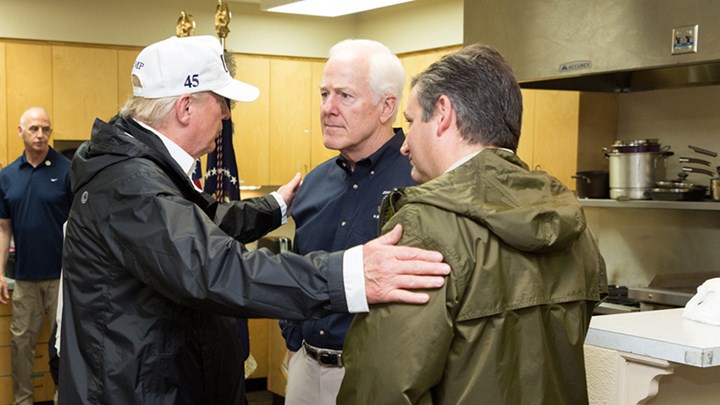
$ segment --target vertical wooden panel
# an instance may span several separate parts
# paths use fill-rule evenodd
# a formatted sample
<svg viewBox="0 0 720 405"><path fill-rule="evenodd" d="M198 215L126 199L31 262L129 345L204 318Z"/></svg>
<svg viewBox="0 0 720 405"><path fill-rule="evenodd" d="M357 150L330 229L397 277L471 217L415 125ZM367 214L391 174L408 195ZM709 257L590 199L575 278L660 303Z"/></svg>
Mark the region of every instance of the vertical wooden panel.
<svg viewBox="0 0 720 405"><path fill-rule="evenodd" d="M257 100L249 103L237 103L232 111L234 130L233 144L235 151L241 185L264 185L269 184L270 146L269 124L270 116L270 62L268 58L242 55L235 55L236 71L235 75L237 79L253 85L260 89L260 94Z"/></svg>
<svg viewBox="0 0 720 405"><path fill-rule="evenodd" d="M140 51L141 50L118 50L117 77L117 82L118 88L117 93L118 95L116 111L122 107L127 99L132 94L131 73L132 67L136 58Z"/></svg>
<svg viewBox="0 0 720 405"><path fill-rule="evenodd" d="M532 169L534 166L534 159L533 154L535 134L534 128L535 120L535 90L522 89L523 103L523 110L521 134L517 151L517 155Z"/></svg>
<svg viewBox="0 0 720 405"><path fill-rule="evenodd" d="M118 98L118 58L116 50L85 47L61 46L52 46L53 74L53 102L55 113L55 138L68 140L79 139L88 139L95 118L107 120L116 114Z"/></svg>
<svg viewBox="0 0 720 405"><path fill-rule="evenodd" d="M269 364L268 368L267 385L268 391L272 392L283 397L286 395L287 377L287 372L284 368L284 362L288 352L285 342L280 329L277 325L277 321L271 320L271 326L269 332L268 342L269 346Z"/></svg>
<svg viewBox="0 0 720 405"><path fill-rule="evenodd" d="M534 165L556 177L573 190L575 181L570 177L576 173L577 166L579 113L579 92L573 91L550 91L540 90L536 92L535 105L535 124Z"/></svg>
<svg viewBox="0 0 720 405"><path fill-rule="evenodd" d="M49 114L54 128L56 124L52 100L52 68L51 47L47 45L41 45L6 42L6 77L7 105L8 161L11 162L25 151L22 139L18 135L17 128L21 114L29 107L38 106L45 108Z"/></svg>
<svg viewBox="0 0 720 405"><path fill-rule="evenodd" d="M271 77L270 120L270 184L284 184L297 172L305 174L310 170L311 97L310 93L311 79L311 65L309 61L277 59L271 61L270 66Z"/></svg>
<svg viewBox="0 0 720 405"><path fill-rule="evenodd" d="M321 103L320 88L325 62L312 62L312 73L310 93L311 103L311 148L310 163L311 169L333 157L337 156L340 152L326 148L323 143L323 136L321 126Z"/></svg>
<svg viewBox="0 0 720 405"><path fill-rule="evenodd" d="M268 376L269 362L269 328L278 328L277 321L268 319L248 319L248 326L250 343L250 352L254 358L257 364L256 370L245 378L263 378Z"/></svg>
<svg viewBox="0 0 720 405"><path fill-rule="evenodd" d="M0 41L0 169L9 163L8 150L8 133L7 112L6 89L6 72L5 43Z"/></svg>

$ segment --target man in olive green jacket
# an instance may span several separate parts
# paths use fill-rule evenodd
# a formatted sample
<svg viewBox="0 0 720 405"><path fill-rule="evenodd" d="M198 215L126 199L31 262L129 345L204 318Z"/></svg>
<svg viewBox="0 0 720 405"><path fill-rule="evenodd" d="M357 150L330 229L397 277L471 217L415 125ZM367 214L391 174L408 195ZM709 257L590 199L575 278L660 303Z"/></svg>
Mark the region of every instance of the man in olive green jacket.
<svg viewBox="0 0 720 405"><path fill-rule="evenodd" d="M531 172L515 154L520 132L523 98L511 68L494 49L480 45L473 45L439 60L414 79L405 115L411 127L401 151L411 157L413 179L424 184L391 193L383 202L380 221L385 232L400 222L405 229L401 244L439 250L453 269L445 288L431 292L431 302L421 307L398 304L378 305L370 313L357 316L347 335L344 356L346 374L337 400L338 404L582 404L588 401L584 366L583 345L593 309L607 288L604 262L587 225L582 209L572 192L547 173Z"/></svg>

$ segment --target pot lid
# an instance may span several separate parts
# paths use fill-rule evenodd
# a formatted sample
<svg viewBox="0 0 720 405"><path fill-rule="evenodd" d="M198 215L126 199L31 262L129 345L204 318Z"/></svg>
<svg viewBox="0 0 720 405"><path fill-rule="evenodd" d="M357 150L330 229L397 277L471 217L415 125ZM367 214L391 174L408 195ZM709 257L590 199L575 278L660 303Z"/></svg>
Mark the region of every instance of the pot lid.
<svg viewBox="0 0 720 405"><path fill-rule="evenodd" d="M659 140L656 138L650 138L648 139L636 139L623 141L618 139L612 146L614 147L631 146L640 146L655 145L659 145Z"/></svg>

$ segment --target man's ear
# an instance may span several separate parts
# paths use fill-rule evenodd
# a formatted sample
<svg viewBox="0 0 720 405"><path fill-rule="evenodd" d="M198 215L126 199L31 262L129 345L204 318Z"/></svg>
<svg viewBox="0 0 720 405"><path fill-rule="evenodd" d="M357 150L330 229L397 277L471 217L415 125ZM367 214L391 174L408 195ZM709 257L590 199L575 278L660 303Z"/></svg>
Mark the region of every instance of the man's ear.
<svg viewBox="0 0 720 405"><path fill-rule="evenodd" d="M174 107L175 114L178 121L184 125L188 125L190 120L191 113L192 97L188 94L184 94L176 100Z"/></svg>
<svg viewBox="0 0 720 405"><path fill-rule="evenodd" d="M381 123L385 123L393 117L393 113L397 110L398 106L397 107L398 101L396 95L385 95L381 103L381 110L380 119Z"/></svg>
<svg viewBox="0 0 720 405"><path fill-rule="evenodd" d="M445 95L441 95L438 99L435 109L436 115L434 119L438 119L437 134L439 137L446 131L450 128L454 119L455 112L451 102L449 98Z"/></svg>

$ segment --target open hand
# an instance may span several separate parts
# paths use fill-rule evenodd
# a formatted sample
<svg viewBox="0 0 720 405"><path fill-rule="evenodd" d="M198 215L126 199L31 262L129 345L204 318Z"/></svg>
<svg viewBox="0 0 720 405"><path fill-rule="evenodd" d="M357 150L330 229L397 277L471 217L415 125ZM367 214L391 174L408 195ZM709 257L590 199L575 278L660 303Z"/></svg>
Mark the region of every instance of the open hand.
<svg viewBox="0 0 720 405"><path fill-rule="evenodd" d="M302 182L301 183L302 177L300 173L296 173L294 177L286 184L278 188L277 192L282 196L287 207L287 214L289 217L291 206L296 194L300 187Z"/></svg>

